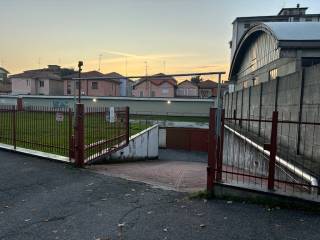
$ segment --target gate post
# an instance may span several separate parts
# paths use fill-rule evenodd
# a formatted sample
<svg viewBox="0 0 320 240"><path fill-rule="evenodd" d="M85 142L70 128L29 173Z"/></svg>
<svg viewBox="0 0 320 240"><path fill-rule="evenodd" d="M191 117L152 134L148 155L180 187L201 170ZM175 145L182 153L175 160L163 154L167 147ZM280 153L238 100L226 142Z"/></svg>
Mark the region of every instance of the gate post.
<svg viewBox="0 0 320 240"><path fill-rule="evenodd" d="M83 167L84 163L84 104L78 103L76 104L75 127L75 165L78 167Z"/></svg>
<svg viewBox="0 0 320 240"><path fill-rule="evenodd" d="M17 100L17 109L18 111L22 111L23 109L23 99L20 97L18 97Z"/></svg>
<svg viewBox="0 0 320 240"><path fill-rule="evenodd" d="M278 120L278 112L276 111L273 112L272 121L271 138L271 142L269 146L268 146L270 153L269 165L268 182L268 189L270 190L274 190L275 169L276 156L277 152L277 140Z"/></svg>
<svg viewBox="0 0 320 240"><path fill-rule="evenodd" d="M207 177L207 189L208 193L212 193L213 191L214 184L216 179L216 172L215 174L217 161L216 146L217 143L216 138L216 128L215 130L216 124L216 108L210 108L209 130L208 135L208 156Z"/></svg>
<svg viewBox="0 0 320 240"><path fill-rule="evenodd" d="M217 140L218 141L217 146L218 146L217 153L218 157L217 158L217 175L216 180L219 182L221 182L222 178L222 174L223 158L223 153L224 135L224 123L225 111L223 108L221 111L221 125L219 129L220 129L220 133Z"/></svg>

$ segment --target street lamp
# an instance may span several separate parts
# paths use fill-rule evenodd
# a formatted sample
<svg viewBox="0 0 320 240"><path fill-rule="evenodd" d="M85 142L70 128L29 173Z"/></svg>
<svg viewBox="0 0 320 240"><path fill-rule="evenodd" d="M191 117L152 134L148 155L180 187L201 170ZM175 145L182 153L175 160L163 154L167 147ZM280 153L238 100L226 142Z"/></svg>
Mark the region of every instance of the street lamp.
<svg viewBox="0 0 320 240"><path fill-rule="evenodd" d="M78 68L79 68L78 72L78 76L79 80L78 79L79 84L78 99L78 103L81 103L81 81L80 77L81 79L81 74L83 63L83 61L79 61L78 64Z"/></svg>

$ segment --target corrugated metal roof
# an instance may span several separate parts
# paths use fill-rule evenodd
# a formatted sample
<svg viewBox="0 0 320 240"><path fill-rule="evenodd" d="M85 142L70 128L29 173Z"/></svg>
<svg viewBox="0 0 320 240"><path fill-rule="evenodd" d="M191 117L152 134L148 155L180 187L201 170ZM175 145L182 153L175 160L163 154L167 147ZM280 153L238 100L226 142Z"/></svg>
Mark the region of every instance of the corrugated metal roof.
<svg viewBox="0 0 320 240"><path fill-rule="evenodd" d="M280 41L315 41L320 40L320 22L266 22L262 24L264 24L273 32L276 38Z"/></svg>

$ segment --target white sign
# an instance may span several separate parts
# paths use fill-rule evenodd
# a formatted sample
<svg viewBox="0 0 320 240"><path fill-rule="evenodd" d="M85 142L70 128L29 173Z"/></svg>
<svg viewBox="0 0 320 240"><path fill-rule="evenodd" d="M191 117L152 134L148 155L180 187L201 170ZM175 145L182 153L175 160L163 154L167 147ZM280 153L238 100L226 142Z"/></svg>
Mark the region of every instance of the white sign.
<svg viewBox="0 0 320 240"><path fill-rule="evenodd" d="M56 112L56 121L59 122L63 122L64 118L64 114L61 112Z"/></svg>
<svg viewBox="0 0 320 240"><path fill-rule="evenodd" d="M109 112L106 112L106 114L105 118L106 122L108 122L112 123L116 122L116 116L117 118L116 113L114 107L110 107L109 110Z"/></svg>
<svg viewBox="0 0 320 240"><path fill-rule="evenodd" d="M109 114L110 118L109 119L110 123L114 123L115 121L115 111L114 107L110 107Z"/></svg>

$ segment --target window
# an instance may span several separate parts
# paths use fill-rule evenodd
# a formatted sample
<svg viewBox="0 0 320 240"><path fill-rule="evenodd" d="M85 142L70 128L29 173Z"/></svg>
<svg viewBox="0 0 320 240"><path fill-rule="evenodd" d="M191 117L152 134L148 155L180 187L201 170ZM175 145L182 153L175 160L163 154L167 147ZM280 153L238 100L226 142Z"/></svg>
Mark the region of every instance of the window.
<svg viewBox="0 0 320 240"><path fill-rule="evenodd" d="M69 88L67 88L67 95L71 95L71 89Z"/></svg>
<svg viewBox="0 0 320 240"><path fill-rule="evenodd" d="M98 89L98 82L92 82L92 89Z"/></svg>
<svg viewBox="0 0 320 240"><path fill-rule="evenodd" d="M269 71L269 80L274 80L278 77L278 73L277 69L273 69Z"/></svg>
<svg viewBox="0 0 320 240"><path fill-rule="evenodd" d="M27 87L28 86L30 86L30 80L26 80Z"/></svg>
<svg viewBox="0 0 320 240"><path fill-rule="evenodd" d="M300 20L300 18L298 17L294 17L293 20L295 22L299 22Z"/></svg>
<svg viewBox="0 0 320 240"><path fill-rule="evenodd" d="M41 88L44 87L44 81L39 81L39 85Z"/></svg>
<svg viewBox="0 0 320 240"><path fill-rule="evenodd" d="M151 97L155 97L155 91L152 91L151 93Z"/></svg>
<svg viewBox="0 0 320 240"><path fill-rule="evenodd" d="M244 28L246 29L250 28L250 24L249 23L245 23L247 24L244 24Z"/></svg>
<svg viewBox="0 0 320 240"><path fill-rule="evenodd" d="M308 22L312 22L314 20L311 18L306 18L305 21Z"/></svg>
<svg viewBox="0 0 320 240"><path fill-rule="evenodd" d="M143 91L140 91L140 97L143 97Z"/></svg>
<svg viewBox="0 0 320 240"><path fill-rule="evenodd" d="M167 95L169 93L169 89L167 88L162 88L162 95Z"/></svg>

